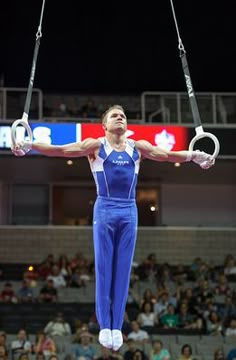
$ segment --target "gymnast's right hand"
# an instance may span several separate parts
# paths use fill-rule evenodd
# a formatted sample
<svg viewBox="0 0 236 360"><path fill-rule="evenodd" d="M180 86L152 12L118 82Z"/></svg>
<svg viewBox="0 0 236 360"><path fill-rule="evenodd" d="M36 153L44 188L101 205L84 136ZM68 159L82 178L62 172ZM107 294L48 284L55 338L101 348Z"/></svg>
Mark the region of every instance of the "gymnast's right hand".
<svg viewBox="0 0 236 360"><path fill-rule="evenodd" d="M26 141L24 142L15 143L17 144L15 146L11 146L11 150L15 156L20 157L21 157L27 154L32 148L32 143L28 141Z"/></svg>

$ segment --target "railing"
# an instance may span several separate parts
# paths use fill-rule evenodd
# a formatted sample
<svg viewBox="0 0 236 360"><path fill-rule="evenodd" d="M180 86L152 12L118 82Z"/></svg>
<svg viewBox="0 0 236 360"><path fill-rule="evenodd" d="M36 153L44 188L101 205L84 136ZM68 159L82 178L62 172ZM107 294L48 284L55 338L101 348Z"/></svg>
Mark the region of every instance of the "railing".
<svg viewBox="0 0 236 360"><path fill-rule="evenodd" d="M130 122L149 123L178 124L182 124L188 126L193 126L193 121L188 94L185 92L168 92L146 91L139 96L121 95L91 95L90 98L94 101L94 105L98 107L102 104L119 104L123 105L128 115ZM195 94L203 125L211 126L236 127L236 93L230 93L224 92L220 93L200 92ZM58 100L60 96L44 94L40 89L33 89L31 105L29 114L30 120L45 120L53 122L70 121L78 121L79 117L81 122L97 122L100 116L94 117L83 118L79 113L73 116L56 114L54 117L53 112L58 105ZM0 88L0 120L5 121L14 120L22 117L27 90L27 88ZM81 99L85 100L86 96L78 94L79 95L60 95L68 109L71 103L77 103L78 111L81 104ZM51 114L48 113L48 106L50 106ZM135 114L140 114L140 117L131 116Z"/></svg>
<svg viewBox="0 0 236 360"><path fill-rule="evenodd" d="M153 123L151 122L166 123L192 125L193 123L192 115L189 101L188 94L183 92L162 92L146 91L141 94L141 118L146 120L146 122ZM227 125L236 124L236 93L214 93L203 92L199 93L196 93L196 97L200 114L204 125L217 124Z"/></svg>
<svg viewBox="0 0 236 360"><path fill-rule="evenodd" d="M21 118L23 113L26 96L27 92L27 88L16 88L12 87L10 88L6 87L2 87L0 90L0 119L4 120L13 119L15 120ZM30 113L31 118L38 119L42 119L43 115L43 94L40 89L34 88L32 94Z"/></svg>

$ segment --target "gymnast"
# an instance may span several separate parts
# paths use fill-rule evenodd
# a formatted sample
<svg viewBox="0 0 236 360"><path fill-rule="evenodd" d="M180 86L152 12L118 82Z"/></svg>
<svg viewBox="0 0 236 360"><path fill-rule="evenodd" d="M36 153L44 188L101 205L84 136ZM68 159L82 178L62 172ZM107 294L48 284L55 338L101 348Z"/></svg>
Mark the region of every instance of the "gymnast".
<svg viewBox="0 0 236 360"><path fill-rule="evenodd" d="M23 142L13 144L12 151L16 156L23 156L32 149L43 155L53 157L87 157L95 182L97 190L97 196L93 213L93 238L95 262L95 289L96 315L100 327L99 342L104 346L116 351L124 344L121 330L128 292L131 267L135 247L137 228L137 210L135 198L135 192L141 159L146 159L163 162L188 162L192 161L202 168L207 169L214 165L215 161L214 156L198 150L169 151L164 150L144 140L134 141L126 137L127 119L123 108L119 105L114 105L104 112L101 118L105 136L101 138L87 138L83 141L59 146L41 143Z"/></svg>

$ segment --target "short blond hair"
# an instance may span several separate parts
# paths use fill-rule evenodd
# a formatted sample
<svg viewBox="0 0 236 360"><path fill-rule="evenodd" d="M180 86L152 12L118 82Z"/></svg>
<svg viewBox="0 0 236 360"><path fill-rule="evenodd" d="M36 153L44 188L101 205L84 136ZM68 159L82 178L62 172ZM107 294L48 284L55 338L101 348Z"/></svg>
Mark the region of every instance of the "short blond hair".
<svg viewBox="0 0 236 360"><path fill-rule="evenodd" d="M101 119L102 124L106 123L108 113L113 110L115 109L122 110L120 111L124 112L124 108L120 105L113 105L111 106L102 114Z"/></svg>

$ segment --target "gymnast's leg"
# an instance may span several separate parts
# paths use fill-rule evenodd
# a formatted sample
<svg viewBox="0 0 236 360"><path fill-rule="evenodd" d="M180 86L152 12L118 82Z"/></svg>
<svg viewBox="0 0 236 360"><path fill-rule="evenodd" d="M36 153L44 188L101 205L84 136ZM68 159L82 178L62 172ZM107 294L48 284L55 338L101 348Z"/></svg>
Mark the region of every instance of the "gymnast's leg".
<svg viewBox="0 0 236 360"><path fill-rule="evenodd" d="M101 199L97 199L94 206L93 229L93 236L95 260L95 292L96 314L97 320L100 326L99 341L104 347L112 348L111 323L111 302L110 295L112 279L113 244L113 229L108 226L106 206Z"/></svg>
<svg viewBox="0 0 236 360"><path fill-rule="evenodd" d="M123 342L123 339L121 331L128 293L130 279L130 275L136 240L137 218L137 211L135 203L130 203L126 209L122 209L122 214L127 214L120 218L114 241L113 273L112 279L111 300L112 328L113 346L113 350L118 350L121 346Z"/></svg>

